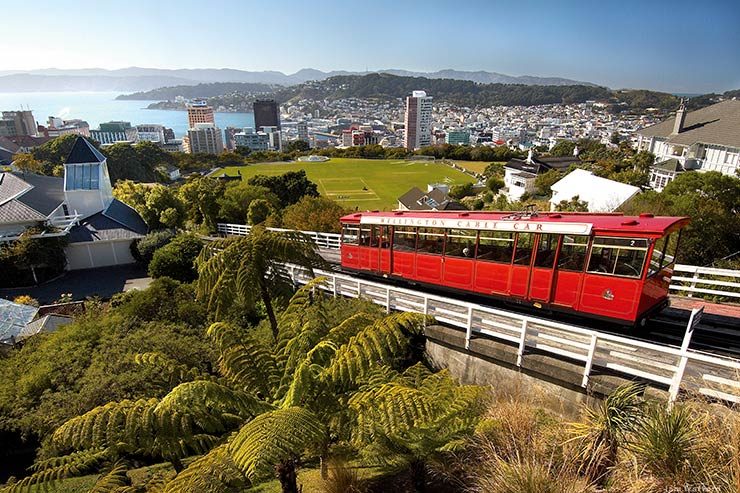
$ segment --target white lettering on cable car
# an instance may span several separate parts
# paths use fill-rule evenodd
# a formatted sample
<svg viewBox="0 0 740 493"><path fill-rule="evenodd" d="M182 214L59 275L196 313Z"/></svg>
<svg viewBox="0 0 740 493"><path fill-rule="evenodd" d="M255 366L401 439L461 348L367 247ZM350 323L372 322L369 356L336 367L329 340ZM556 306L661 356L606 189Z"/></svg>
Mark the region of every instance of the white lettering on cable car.
<svg viewBox="0 0 740 493"><path fill-rule="evenodd" d="M448 219L443 218L405 217L362 216L360 220L361 224L397 226L466 229L493 231L526 232L544 233L589 235L593 225L589 223L558 222L528 221L479 220L462 218Z"/></svg>

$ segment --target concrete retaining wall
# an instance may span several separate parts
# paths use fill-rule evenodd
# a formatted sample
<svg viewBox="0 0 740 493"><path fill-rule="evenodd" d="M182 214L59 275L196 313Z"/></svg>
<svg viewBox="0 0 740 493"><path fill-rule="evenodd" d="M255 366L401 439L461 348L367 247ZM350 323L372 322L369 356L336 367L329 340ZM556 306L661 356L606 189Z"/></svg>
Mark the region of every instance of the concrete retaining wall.
<svg viewBox="0 0 740 493"><path fill-rule="evenodd" d="M591 398L602 398L621 385L633 380L618 375L598 372L593 369L587 390L581 387L584 367L583 363L563 360L539 353L527 353L523 356L521 368L517 366L517 347L487 338L475 338L471 340L470 350L465 350L465 333L457 329L435 325L426 328L426 352L430 363L438 368L446 368L462 382L509 388L515 385L548 397L546 401L553 410L567 414L574 414ZM667 400L666 389L646 387L645 396Z"/></svg>

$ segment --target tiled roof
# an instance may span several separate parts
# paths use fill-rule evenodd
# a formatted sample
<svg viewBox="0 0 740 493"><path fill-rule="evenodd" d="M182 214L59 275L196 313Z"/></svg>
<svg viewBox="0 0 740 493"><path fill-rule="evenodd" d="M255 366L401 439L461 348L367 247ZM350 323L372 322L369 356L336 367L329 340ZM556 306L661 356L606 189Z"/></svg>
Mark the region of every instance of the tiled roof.
<svg viewBox="0 0 740 493"><path fill-rule="evenodd" d="M97 163L102 162L106 159L98 150L83 137L77 137L74 145L65 163L68 164Z"/></svg>
<svg viewBox="0 0 740 493"><path fill-rule="evenodd" d="M667 142L682 145L691 145L697 143L712 144L740 148L740 100L727 100L686 114L683 129L679 134L673 134L675 116L655 125L643 129L637 132L645 137L656 137L665 138Z"/></svg>
<svg viewBox="0 0 740 493"><path fill-rule="evenodd" d="M54 139L53 137L36 136L22 135L17 135L15 136L11 136L6 138L18 146L24 148L32 148L40 146Z"/></svg>
<svg viewBox="0 0 740 493"><path fill-rule="evenodd" d="M19 177L7 172L2 172L0 175L0 205L11 199L16 197L23 192L28 191L32 186Z"/></svg>
<svg viewBox="0 0 740 493"><path fill-rule="evenodd" d="M89 217L76 226L71 229L68 238L71 243L118 240L139 238L145 235L147 231L145 223L143 229L140 224L134 224L130 217L121 217L122 220L132 223L131 227L111 218L102 211ZM139 221L143 222L139 216Z"/></svg>
<svg viewBox="0 0 740 493"><path fill-rule="evenodd" d="M6 299L0 298L0 343L6 343L17 337L20 332L34 319L38 311L38 308L31 306L15 303Z"/></svg>
<svg viewBox="0 0 740 493"><path fill-rule="evenodd" d="M35 210L29 207L18 200L14 199L0 205L0 224L24 223L36 221L44 221L46 217Z"/></svg>
<svg viewBox="0 0 740 493"><path fill-rule="evenodd" d="M450 199L448 195L436 188L428 192L424 192L417 187L414 187L397 199L409 210L467 210L464 206L455 201Z"/></svg>
<svg viewBox="0 0 740 493"><path fill-rule="evenodd" d="M4 149L9 152L13 154L19 152L20 148L18 145L9 138L4 136L0 136L0 149Z"/></svg>
<svg viewBox="0 0 740 493"><path fill-rule="evenodd" d="M679 172L684 171L684 169L680 162L676 158L672 158L656 163L651 166L651 169L664 170L662 171Z"/></svg>
<svg viewBox="0 0 740 493"><path fill-rule="evenodd" d="M543 158L533 157L531 163L525 160L513 158L504 167L535 175L542 174L552 169L562 170L567 170L570 166L581 162L580 158L573 156L568 156L564 157L551 157Z"/></svg>

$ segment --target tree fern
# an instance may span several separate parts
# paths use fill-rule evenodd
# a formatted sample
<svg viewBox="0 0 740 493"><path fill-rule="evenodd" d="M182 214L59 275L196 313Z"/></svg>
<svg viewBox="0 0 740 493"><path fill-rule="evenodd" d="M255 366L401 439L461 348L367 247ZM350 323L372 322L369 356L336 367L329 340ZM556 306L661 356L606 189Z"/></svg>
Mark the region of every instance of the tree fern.
<svg viewBox="0 0 740 493"><path fill-rule="evenodd" d="M133 358L135 363L142 366L148 366L156 369L160 377L161 377L171 385L176 385L183 382L203 378L209 378L210 376L195 368L180 364L161 353L157 352L150 352L137 354Z"/></svg>
<svg viewBox="0 0 740 493"><path fill-rule="evenodd" d="M64 456L37 462L31 469L33 473L20 481L9 486L8 492L25 491L30 491L31 485L40 484L46 485L64 478L77 476L91 472L96 468L110 459L110 449L92 449L80 451Z"/></svg>
<svg viewBox="0 0 740 493"><path fill-rule="evenodd" d="M235 463L249 479L254 479L270 472L276 464L298 457L306 450L318 450L327 439L325 427L318 416L304 408L290 407L262 414L242 427L236 435L229 441L228 449Z"/></svg>
<svg viewBox="0 0 740 493"><path fill-rule="evenodd" d="M326 373L336 382L345 385L358 379L379 363L388 362L405 354L408 346L408 334L420 332L426 319L424 315L409 313L396 313L377 321L372 325L360 331L345 344L339 348Z"/></svg>

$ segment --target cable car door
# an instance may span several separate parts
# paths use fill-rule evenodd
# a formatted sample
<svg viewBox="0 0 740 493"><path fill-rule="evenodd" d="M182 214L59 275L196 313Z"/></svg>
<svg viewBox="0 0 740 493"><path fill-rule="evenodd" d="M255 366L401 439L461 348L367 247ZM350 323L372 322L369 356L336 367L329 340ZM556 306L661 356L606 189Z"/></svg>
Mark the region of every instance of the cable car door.
<svg viewBox="0 0 740 493"><path fill-rule="evenodd" d="M537 239L536 246L533 252L533 258L528 290L528 298L536 301L551 302L552 286L554 279L554 272L560 236L559 234L538 234Z"/></svg>

